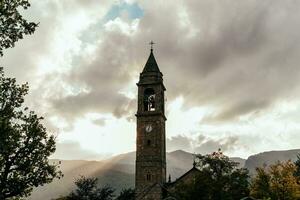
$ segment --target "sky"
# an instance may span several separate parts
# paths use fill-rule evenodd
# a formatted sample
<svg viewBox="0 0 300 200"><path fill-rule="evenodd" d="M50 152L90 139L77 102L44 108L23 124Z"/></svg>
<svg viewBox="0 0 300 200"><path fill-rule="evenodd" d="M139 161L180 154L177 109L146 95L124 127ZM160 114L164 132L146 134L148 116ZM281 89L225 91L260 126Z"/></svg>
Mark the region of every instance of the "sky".
<svg viewBox="0 0 300 200"><path fill-rule="evenodd" d="M26 98L26 105L40 115L45 117L44 123L50 134L55 134L57 143L57 151L52 157L62 159L76 159L99 160L115 155L135 150L136 126L135 118L137 90L136 83L150 53L149 41L154 40L154 54L164 77L164 83L167 89L166 115L167 151L172 151L180 149L195 153L207 154L221 148L226 155L246 158L251 155L265 151L294 149L299 148L300 132L300 1L294 0L245 0L241 1L231 0L142 0L31 0L31 7L22 12L26 19L40 23L35 33L16 43L14 48L5 50L4 55L0 60L7 77L15 77L19 83L29 82L30 91Z"/></svg>

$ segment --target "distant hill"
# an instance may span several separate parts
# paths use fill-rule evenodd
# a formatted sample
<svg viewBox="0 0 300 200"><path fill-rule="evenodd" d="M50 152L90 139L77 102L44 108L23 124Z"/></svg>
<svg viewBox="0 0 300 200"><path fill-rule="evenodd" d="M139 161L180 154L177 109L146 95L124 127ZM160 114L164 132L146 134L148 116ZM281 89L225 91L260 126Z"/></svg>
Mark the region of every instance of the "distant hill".
<svg viewBox="0 0 300 200"><path fill-rule="evenodd" d="M247 160L239 157L231 157L230 159L234 161L239 163L239 166L237 167L241 168L245 166L245 161Z"/></svg>
<svg viewBox="0 0 300 200"><path fill-rule="evenodd" d="M277 151L273 151L265 152L253 155L249 157L248 158L245 163L245 167L248 168L251 174L255 173L255 168L263 166L264 164L268 165L276 163L278 161L285 161L290 160L295 161L297 157L297 153L298 155L300 153L300 149L293 149L295 150Z"/></svg>
<svg viewBox="0 0 300 200"><path fill-rule="evenodd" d="M80 176L80 175L93 177L97 177L101 186L106 185L110 185L116 188L116 194L123 188L134 187L135 161L135 152L131 152L129 153L121 154L106 160L100 161L65 160L61 160L61 169L64 175L64 176L61 180L57 180L47 185L35 189L29 200L48 200L68 194L74 187L74 180ZM269 164L274 163L278 160L282 161L290 159L295 160L298 153L300 153L300 150L276 151L266 152L250 156L247 160L236 157L230 159L240 163L240 167L246 166L253 174L257 166L262 166L264 163ZM169 153L167 153L167 176L171 175L172 181L179 177L190 169L191 169L193 161L193 154L181 150L177 150ZM58 162L58 160L52 160L52 162Z"/></svg>

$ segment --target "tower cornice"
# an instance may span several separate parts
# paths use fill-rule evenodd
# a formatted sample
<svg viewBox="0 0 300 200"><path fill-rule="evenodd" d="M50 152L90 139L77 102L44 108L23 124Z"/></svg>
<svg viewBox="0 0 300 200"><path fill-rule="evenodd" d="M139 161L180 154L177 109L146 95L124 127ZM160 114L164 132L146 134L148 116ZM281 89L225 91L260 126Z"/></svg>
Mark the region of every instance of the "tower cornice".
<svg viewBox="0 0 300 200"><path fill-rule="evenodd" d="M163 112L160 112L150 111L148 112L139 112L134 115L137 117L143 117L156 116L160 116L166 121L167 119Z"/></svg>
<svg viewBox="0 0 300 200"><path fill-rule="evenodd" d="M137 86L147 86L158 85L162 85L162 86L165 92L166 90L166 89L163 83L164 82L152 82L148 81L150 82L139 83L141 82L136 83Z"/></svg>

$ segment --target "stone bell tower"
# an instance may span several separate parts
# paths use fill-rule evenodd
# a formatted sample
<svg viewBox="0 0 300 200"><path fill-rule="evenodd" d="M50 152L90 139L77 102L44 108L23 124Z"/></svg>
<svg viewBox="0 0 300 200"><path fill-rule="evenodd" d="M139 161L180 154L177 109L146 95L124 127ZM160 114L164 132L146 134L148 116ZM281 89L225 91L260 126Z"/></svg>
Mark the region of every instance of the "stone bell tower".
<svg viewBox="0 0 300 200"><path fill-rule="evenodd" d="M162 190L161 186L166 182L166 146L165 123L166 119L165 114L165 107L164 96L165 88L163 82L163 75L160 71L154 56L152 45L155 43L151 42L151 50L150 55L143 70L140 74L139 82L137 83L138 89L138 106L136 115L137 119L137 129L136 152L136 176L135 180L136 196L136 200L162 200Z"/></svg>

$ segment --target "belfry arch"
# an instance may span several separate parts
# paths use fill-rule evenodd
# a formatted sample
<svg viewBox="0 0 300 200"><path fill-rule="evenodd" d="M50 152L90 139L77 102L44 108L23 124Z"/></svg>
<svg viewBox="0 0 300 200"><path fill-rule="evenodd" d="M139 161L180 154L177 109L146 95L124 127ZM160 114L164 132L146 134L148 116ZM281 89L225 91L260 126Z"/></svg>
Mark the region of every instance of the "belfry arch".
<svg viewBox="0 0 300 200"><path fill-rule="evenodd" d="M144 111L155 111L156 107L155 108L156 104L155 93L154 89L150 88L146 88L148 89L145 89L144 94Z"/></svg>

